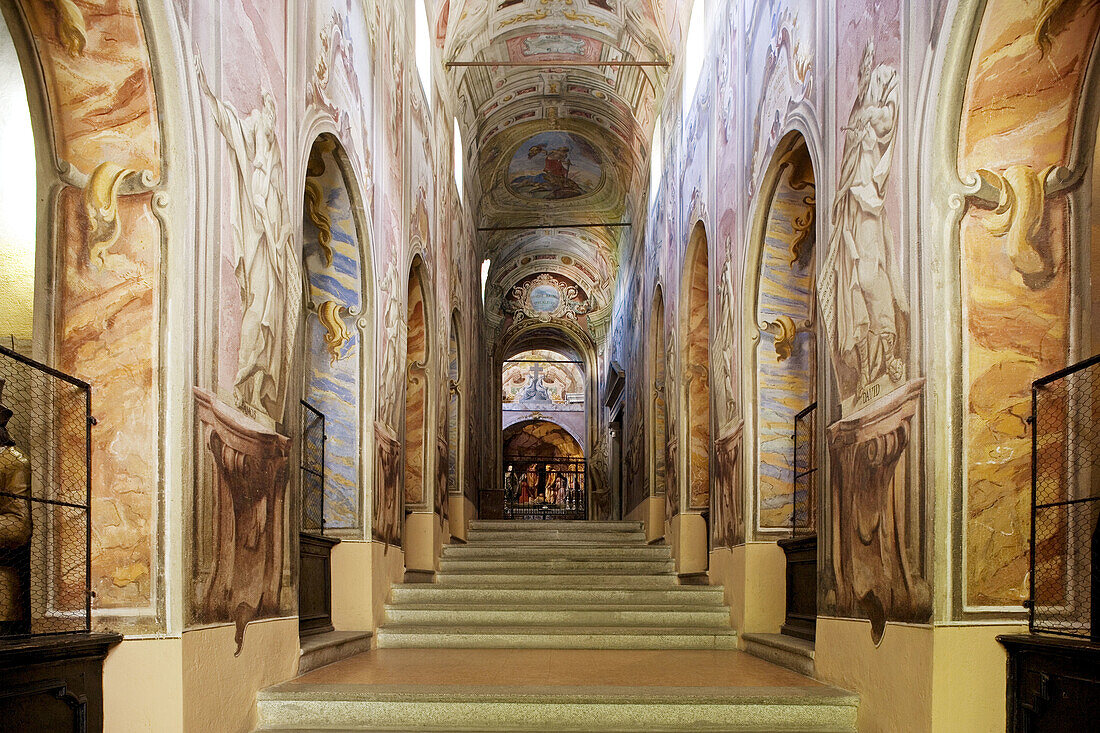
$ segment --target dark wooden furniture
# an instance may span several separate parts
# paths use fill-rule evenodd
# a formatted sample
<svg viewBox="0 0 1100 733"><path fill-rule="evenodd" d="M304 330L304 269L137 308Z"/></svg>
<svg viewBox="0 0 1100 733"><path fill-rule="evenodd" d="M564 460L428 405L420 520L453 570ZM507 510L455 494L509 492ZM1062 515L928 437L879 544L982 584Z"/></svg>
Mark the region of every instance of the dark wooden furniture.
<svg viewBox="0 0 1100 733"><path fill-rule="evenodd" d="M299 538L299 638L334 631L331 616L331 552L333 547L339 543L339 539L308 533L300 533Z"/></svg>
<svg viewBox="0 0 1100 733"><path fill-rule="evenodd" d="M815 535L777 541L786 556L786 610L785 621L781 628L782 633L812 642L815 641L817 612L817 539Z"/></svg>
<svg viewBox="0 0 1100 733"><path fill-rule="evenodd" d="M105 633L78 633L5 640L0 641L0 729L27 733L84 732L99 733L103 728L102 663L111 647L121 641L121 635Z"/></svg>
<svg viewBox="0 0 1100 733"><path fill-rule="evenodd" d="M1073 731L1096 730L1100 722L1100 643L1082 639L1063 638L1038 634L1000 635L998 640L1008 651L1007 730L1011 733L1069 733Z"/></svg>

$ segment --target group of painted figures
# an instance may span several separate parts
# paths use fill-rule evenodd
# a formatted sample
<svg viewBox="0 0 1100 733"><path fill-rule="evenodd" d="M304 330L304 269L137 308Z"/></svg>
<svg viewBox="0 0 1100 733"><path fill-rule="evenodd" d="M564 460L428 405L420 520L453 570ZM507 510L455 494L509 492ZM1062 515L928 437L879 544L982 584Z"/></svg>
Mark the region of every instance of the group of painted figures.
<svg viewBox="0 0 1100 733"><path fill-rule="evenodd" d="M583 464L577 463L556 464L536 461L523 465L507 464L504 483L506 500L509 505L554 505L569 509L574 509L582 506L584 498L584 477Z"/></svg>

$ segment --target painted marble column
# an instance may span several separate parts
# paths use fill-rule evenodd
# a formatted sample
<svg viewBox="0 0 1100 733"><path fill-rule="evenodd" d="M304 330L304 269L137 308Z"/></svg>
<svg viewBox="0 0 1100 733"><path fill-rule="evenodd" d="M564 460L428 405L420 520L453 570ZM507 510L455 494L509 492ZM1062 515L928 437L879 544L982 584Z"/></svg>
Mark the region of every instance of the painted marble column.
<svg viewBox="0 0 1100 733"><path fill-rule="evenodd" d="M289 438L269 430L222 403L211 393L195 387L197 413L214 466L213 486L215 507L213 534L213 568L201 604L203 621L233 620L236 625L237 655L241 651L245 627L252 619L275 615L279 612L286 533L284 510L288 478Z"/></svg>
<svg viewBox="0 0 1100 733"><path fill-rule="evenodd" d="M881 640L887 620L922 622L928 620L931 612L931 594L928 582L915 571L905 515L904 482L895 480L896 469L909 444L911 427L923 388L924 379L910 381L886 397L831 425L827 431L831 462L832 558L836 613L870 618L874 643Z"/></svg>

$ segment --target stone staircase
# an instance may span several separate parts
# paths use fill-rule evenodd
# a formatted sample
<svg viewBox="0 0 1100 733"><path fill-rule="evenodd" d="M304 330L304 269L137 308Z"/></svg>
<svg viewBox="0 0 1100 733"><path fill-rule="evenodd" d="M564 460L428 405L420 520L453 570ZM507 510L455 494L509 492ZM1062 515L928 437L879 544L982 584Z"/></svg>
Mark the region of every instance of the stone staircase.
<svg viewBox="0 0 1100 733"><path fill-rule="evenodd" d="M394 585L383 625L376 631L378 650L344 660L259 692L257 703L260 731L298 732L387 730L422 731L637 731L788 731L854 733L858 697L733 650L736 641L720 587L678 584L668 546L647 546L640 522L519 522L473 521L466 544L446 546L435 582Z"/></svg>
<svg viewBox="0 0 1100 733"><path fill-rule="evenodd" d="M472 521L467 544L445 546L435 583L405 583L393 587L384 622L376 636L379 648L712 649L731 649L737 647L721 586L678 586L668 546L648 546L639 522L499 521Z"/></svg>

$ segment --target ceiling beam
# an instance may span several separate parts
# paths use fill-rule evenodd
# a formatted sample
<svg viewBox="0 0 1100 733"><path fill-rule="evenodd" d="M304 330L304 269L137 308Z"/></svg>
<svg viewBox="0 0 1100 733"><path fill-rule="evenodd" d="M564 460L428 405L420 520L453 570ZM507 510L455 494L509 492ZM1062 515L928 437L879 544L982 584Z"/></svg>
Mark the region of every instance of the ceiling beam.
<svg viewBox="0 0 1100 733"><path fill-rule="evenodd" d="M590 62L584 61L510 61L453 61L445 62L445 67L449 68L458 67L514 67L557 68L562 67L575 68L631 67L659 67L666 68L670 65L668 61L643 61L631 60Z"/></svg>
<svg viewBox="0 0 1100 733"><path fill-rule="evenodd" d="M632 224L628 222L609 222L607 223L579 223L563 224L541 225L519 225L484 227L478 227L477 231L481 232L502 231L517 231L547 229L582 228L615 227L630 227Z"/></svg>

